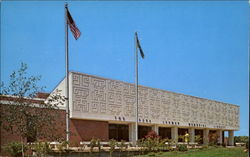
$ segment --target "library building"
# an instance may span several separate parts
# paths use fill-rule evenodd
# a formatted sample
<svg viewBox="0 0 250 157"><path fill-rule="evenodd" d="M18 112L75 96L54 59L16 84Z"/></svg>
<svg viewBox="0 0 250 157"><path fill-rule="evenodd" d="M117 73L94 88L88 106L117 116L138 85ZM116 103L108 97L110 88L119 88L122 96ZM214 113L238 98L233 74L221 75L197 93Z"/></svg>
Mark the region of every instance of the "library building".
<svg viewBox="0 0 250 157"><path fill-rule="evenodd" d="M172 139L176 142L184 142L178 137L189 133L189 142L195 142L195 136L201 136L201 143L207 144L211 139L212 135L216 135L216 142L221 145L224 141L224 136L226 131L228 134L228 145L234 145L234 131L239 130L239 106L231 104L196 97L143 86L139 85L138 94L138 139L145 137L149 131L153 130L162 138ZM94 138L98 138L104 141L110 139L114 139L119 141L123 140L133 142L135 141L136 119L136 98L135 85L130 83L109 79L91 75L75 72L70 72L69 79L69 97L70 119L70 130L72 134L69 139L72 141L88 141ZM61 90L64 94L65 88L65 78L55 89ZM62 106L64 109L66 106Z"/></svg>
<svg viewBox="0 0 250 157"><path fill-rule="evenodd" d="M200 136L200 143L207 144L212 140L219 144L224 144L224 140L225 132L228 132L227 145L234 145L234 131L239 130L239 106L222 102L192 96L139 85L138 92L138 131L136 132L136 93L134 84L124 82L76 72L69 72L69 85L70 143L79 143L85 141L89 141L94 138L106 141L110 139L114 139L118 141L124 140L130 142L135 142L137 133L138 139L144 138L150 131L153 131L162 138L166 138L171 139L175 142L185 142L179 137L188 133L189 135L189 142L195 142L197 136ZM35 103L41 103L56 91L60 90L61 94L65 96L65 89L66 79L63 79L50 94L38 94L38 98L34 99ZM66 103L62 104L57 111L62 115L57 122L63 122L62 130L66 130L65 118L66 116ZM0 136L1 145L15 136L9 134L1 129ZM8 102L2 98L0 99L2 106ZM66 136L64 132L62 131L62 136ZM211 137L217 137L213 140Z"/></svg>

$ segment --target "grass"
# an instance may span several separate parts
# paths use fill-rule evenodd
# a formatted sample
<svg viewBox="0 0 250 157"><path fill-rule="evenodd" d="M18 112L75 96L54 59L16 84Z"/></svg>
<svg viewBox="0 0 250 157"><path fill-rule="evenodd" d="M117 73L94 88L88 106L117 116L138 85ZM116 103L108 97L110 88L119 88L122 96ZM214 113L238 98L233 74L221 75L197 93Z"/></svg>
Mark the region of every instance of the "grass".
<svg viewBox="0 0 250 157"><path fill-rule="evenodd" d="M193 150L192 149L186 152L162 152L154 153L152 152L146 155L135 156L138 157L248 157L249 153L248 152L244 152L244 148L206 148L208 149L197 150L199 149Z"/></svg>

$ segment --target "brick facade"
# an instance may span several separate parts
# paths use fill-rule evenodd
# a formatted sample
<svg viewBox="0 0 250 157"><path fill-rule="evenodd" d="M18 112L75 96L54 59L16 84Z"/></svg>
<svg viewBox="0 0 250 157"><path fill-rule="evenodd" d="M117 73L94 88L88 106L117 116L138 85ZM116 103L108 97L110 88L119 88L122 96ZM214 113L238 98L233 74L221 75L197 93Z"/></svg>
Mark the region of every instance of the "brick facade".
<svg viewBox="0 0 250 157"><path fill-rule="evenodd" d="M109 132L108 134L109 128L108 130L109 125L108 122L103 121L99 121L85 120L71 119L70 122L70 131L71 133L70 140L73 145L77 145L81 142L79 141L89 141L93 138L97 138L103 141L108 140L109 138Z"/></svg>
<svg viewBox="0 0 250 157"><path fill-rule="evenodd" d="M56 139L66 140L65 139L65 131L66 127L65 122L65 110L57 109L51 110L47 110L43 108L32 107L27 109L31 112L39 110L37 111L39 112L48 112L53 115L55 121L53 121L56 126L54 126L52 132L50 129L50 134L48 134L48 136L39 137L39 133L37 136L37 140L40 140L53 141ZM0 107L0 116L1 120L0 133L0 147L1 145L0 155L4 155L2 154L3 152L2 147L11 142L16 141L21 141L22 139L20 134L17 134L16 130L13 134L11 131L7 131L7 130L3 128L4 124L5 124L6 127L6 122L4 121L2 121L4 116L8 116L7 113L7 109L10 105L7 104L10 103L15 103L13 102L18 101L16 98L12 97L0 96L0 102L1 100ZM27 101L31 103L39 104L43 103L43 100L28 100L25 99L21 101ZM41 131L45 131L47 130L45 126L42 130L38 130L37 132ZM55 137L49 137L49 135L55 135ZM28 141L26 140L28 139L23 139L24 142Z"/></svg>
<svg viewBox="0 0 250 157"><path fill-rule="evenodd" d="M70 145L74 146L79 145L81 141L89 141L93 138L97 138L103 141L107 141L109 138L109 123L105 121L82 120L75 119L71 119L70 122ZM56 110L50 110L51 114L53 114L55 118L55 122L56 126L54 128L56 129L50 134L56 134L57 136L56 137L62 139L60 140L65 140L66 138L66 111L64 110L58 109L54 109ZM1 125L0 130L0 143L1 147L7 144L8 143L15 141L21 141L21 136L15 133L9 132L11 131L6 131L3 127L3 125ZM6 108L10 105L6 104L0 104L0 119L2 116L6 116ZM7 97L0 96L0 100L2 101L15 102L15 98ZM41 139L42 138L37 137L37 140L56 141L55 139L51 139L50 137ZM27 101L38 104L44 102L41 100L27 100ZM32 108L32 110L42 110L39 108ZM43 94L42 97L40 95L39 98L45 98ZM3 152L1 149L1 156ZM46 127L45 129L42 131L46 131ZM27 141L25 138L23 141Z"/></svg>

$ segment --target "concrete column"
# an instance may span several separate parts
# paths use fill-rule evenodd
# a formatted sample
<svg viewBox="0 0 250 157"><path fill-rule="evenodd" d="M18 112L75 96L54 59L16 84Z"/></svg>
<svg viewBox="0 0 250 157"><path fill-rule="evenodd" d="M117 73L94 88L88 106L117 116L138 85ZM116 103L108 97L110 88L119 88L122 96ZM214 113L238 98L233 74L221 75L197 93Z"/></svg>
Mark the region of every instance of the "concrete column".
<svg viewBox="0 0 250 157"><path fill-rule="evenodd" d="M135 128L136 124L134 123L130 123L129 126L129 141L133 143L133 145L136 145L136 139L135 141L136 136L135 138L136 135L135 132Z"/></svg>
<svg viewBox="0 0 250 157"><path fill-rule="evenodd" d="M176 143L178 143L178 127L172 127L171 130L171 139Z"/></svg>
<svg viewBox="0 0 250 157"><path fill-rule="evenodd" d="M229 144L228 142L229 146L234 146L234 132L235 131L231 130L227 132L229 133L228 134L229 138L228 136Z"/></svg>
<svg viewBox="0 0 250 157"><path fill-rule="evenodd" d="M157 125L153 125L152 128L152 130L156 132L157 135L159 135L159 127Z"/></svg>
<svg viewBox="0 0 250 157"><path fill-rule="evenodd" d="M218 144L222 144L222 130L217 130L218 142Z"/></svg>
<svg viewBox="0 0 250 157"><path fill-rule="evenodd" d="M208 144L209 142L209 136L208 138L209 133L209 129L204 129L203 132L203 144Z"/></svg>
<svg viewBox="0 0 250 157"><path fill-rule="evenodd" d="M189 142L194 143L195 141L195 129L194 128L190 128L188 129L189 135Z"/></svg>

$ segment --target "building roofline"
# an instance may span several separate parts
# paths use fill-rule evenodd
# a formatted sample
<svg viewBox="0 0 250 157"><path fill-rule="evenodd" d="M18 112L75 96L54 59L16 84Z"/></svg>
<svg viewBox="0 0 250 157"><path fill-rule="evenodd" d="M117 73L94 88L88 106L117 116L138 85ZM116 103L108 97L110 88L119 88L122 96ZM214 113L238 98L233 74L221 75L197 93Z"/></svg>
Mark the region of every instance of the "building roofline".
<svg viewBox="0 0 250 157"><path fill-rule="evenodd" d="M25 102L36 103L45 103L43 102L47 99L39 98L33 97L35 98L21 97L21 98L17 96L9 95L0 95L0 100L13 101L18 101L18 99L21 99L25 101Z"/></svg>

